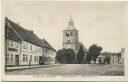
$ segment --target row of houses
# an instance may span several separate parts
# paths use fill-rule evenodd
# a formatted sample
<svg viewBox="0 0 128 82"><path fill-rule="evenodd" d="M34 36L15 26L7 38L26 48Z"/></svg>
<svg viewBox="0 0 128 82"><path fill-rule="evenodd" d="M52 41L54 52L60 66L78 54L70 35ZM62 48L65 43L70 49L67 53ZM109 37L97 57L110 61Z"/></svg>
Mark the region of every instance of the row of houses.
<svg viewBox="0 0 128 82"><path fill-rule="evenodd" d="M124 57L125 49L123 48L122 47L121 52L117 53L106 52L100 53L102 54L98 56L100 57L97 58L97 63L99 63L106 64L104 63L113 64L124 64Z"/></svg>
<svg viewBox="0 0 128 82"><path fill-rule="evenodd" d="M5 65L7 66L11 66L28 65L34 65L43 64L54 63L55 61L56 51L45 39L41 39L35 34L34 33L32 30L25 29L18 24L17 24L13 22L7 18L5 18L5 55L6 53L5 58Z"/></svg>

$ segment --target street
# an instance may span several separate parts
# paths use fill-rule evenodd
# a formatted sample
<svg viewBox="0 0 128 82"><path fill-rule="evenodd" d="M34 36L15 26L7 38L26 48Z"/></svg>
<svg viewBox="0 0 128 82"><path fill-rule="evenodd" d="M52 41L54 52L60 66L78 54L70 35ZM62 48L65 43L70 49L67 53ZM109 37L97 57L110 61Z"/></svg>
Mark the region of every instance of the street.
<svg viewBox="0 0 128 82"><path fill-rule="evenodd" d="M47 67L38 68L26 69L14 70L10 71L6 71L5 74L8 75L98 75L102 76L113 75L111 76L116 75L124 75L124 66L120 64L105 64L107 65L99 64L61 64L57 66Z"/></svg>

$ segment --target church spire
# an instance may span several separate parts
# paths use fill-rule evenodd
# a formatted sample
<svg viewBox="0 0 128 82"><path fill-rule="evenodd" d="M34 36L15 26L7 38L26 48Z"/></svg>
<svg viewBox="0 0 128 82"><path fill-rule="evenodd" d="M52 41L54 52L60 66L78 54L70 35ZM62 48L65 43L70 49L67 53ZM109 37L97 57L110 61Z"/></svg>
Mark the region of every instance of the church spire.
<svg viewBox="0 0 128 82"><path fill-rule="evenodd" d="M73 26L73 21L71 15L70 16L70 21L68 23L69 26Z"/></svg>

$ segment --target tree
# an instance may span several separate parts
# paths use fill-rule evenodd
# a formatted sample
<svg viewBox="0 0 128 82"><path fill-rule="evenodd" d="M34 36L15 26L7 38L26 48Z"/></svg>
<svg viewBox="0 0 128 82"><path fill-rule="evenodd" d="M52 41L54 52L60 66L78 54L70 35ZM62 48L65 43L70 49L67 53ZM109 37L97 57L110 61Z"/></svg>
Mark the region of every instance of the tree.
<svg viewBox="0 0 128 82"><path fill-rule="evenodd" d="M67 61L68 64L75 63L75 54L74 50L70 49L66 49L65 52L65 54Z"/></svg>
<svg viewBox="0 0 128 82"><path fill-rule="evenodd" d="M84 59L85 53L84 55L83 45L81 45L78 52L77 56L77 60L79 64L82 63L83 57Z"/></svg>
<svg viewBox="0 0 128 82"><path fill-rule="evenodd" d="M57 62L58 60L58 63L67 63L67 60L64 53L65 50L63 49L64 50L60 50L62 49L58 50L56 54L57 54L56 57Z"/></svg>
<svg viewBox="0 0 128 82"><path fill-rule="evenodd" d="M92 56L90 52L88 52L86 58L86 63L90 64L91 60L92 60Z"/></svg>
<svg viewBox="0 0 128 82"><path fill-rule="evenodd" d="M57 51L56 60L57 61L59 62L57 63L68 63L68 64L76 62L75 61L75 54L74 50L70 49L62 49L61 51L61 49Z"/></svg>
<svg viewBox="0 0 128 82"><path fill-rule="evenodd" d="M88 64L89 62L89 65L91 60L93 60L96 64L96 60L98 56L99 56L102 49L102 47L95 45L97 44L92 44L94 45L90 46L89 51L86 58Z"/></svg>

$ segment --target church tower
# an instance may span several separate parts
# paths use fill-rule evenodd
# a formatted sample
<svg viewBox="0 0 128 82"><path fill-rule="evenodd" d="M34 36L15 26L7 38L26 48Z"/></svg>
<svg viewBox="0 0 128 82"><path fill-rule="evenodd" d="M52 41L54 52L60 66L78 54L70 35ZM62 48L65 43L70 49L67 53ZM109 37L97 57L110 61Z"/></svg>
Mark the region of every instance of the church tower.
<svg viewBox="0 0 128 82"><path fill-rule="evenodd" d="M73 49L75 53L78 53L79 45L78 34L78 30L74 27L74 23L71 16L70 15L70 19L68 23L68 27L64 30L63 31L63 48L67 49L70 48L68 49Z"/></svg>

